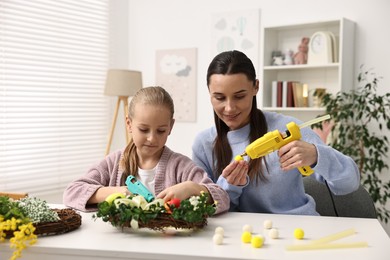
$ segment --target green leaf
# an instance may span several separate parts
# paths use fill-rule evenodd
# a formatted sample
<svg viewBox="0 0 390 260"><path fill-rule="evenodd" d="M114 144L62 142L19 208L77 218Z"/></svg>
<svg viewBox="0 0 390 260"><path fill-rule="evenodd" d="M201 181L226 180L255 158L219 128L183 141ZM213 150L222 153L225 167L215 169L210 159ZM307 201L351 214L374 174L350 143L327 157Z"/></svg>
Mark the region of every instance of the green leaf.
<svg viewBox="0 0 390 260"><path fill-rule="evenodd" d="M109 222L114 226L120 227L129 226L130 221L133 219L141 222L145 224L152 220L153 220L164 214L166 215L167 211L164 206L159 204L159 203L151 205L147 210L140 207L137 207L131 204L127 205L123 203L116 207L115 203L109 203L105 201L98 204L98 212L92 217L97 218L102 218L104 221ZM170 208L172 212L172 218L179 220L184 220L188 222L202 222L207 217L213 215L216 211L216 204L208 204L209 197L209 193L202 193L198 196L193 196L186 200L182 200L178 208L172 207ZM129 200L138 195L128 196Z"/></svg>

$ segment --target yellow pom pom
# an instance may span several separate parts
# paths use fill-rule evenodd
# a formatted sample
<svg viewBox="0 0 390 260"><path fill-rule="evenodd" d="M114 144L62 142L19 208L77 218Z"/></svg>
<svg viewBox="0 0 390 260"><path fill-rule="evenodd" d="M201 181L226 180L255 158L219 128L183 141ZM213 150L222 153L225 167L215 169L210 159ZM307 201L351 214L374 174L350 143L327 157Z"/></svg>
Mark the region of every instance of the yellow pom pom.
<svg viewBox="0 0 390 260"><path fill-rule="evenodd" d="M294 231L294 237L297 239L303 239L304 237L304 231L300 228L296 228Z"/></svg>
<svg viewBox="0 0 390 260"><path fill-rule="evenodd" d="M263 237L260 235L256 236L253 236L251 240L251 243L252 247L257 248L259 248L263 246L264 241L264 237Z"/></svg>
<svg viewBox="0 0 390 260"><path fill-rule="evenodd" d="M242 234L241 238L242 242L246 243L250 243L252 238L252 236L250 232L246 231L245 230Z"/></svg>
<svg viewBox="0 0 390 260"><path fill-rule="evenodd" d="M236 155L234 159L235 161L239 161L243 160L243 157L240 155Z"/></svg>
<svg viewBox="0 0 390 260"><path fill-rule="evenodd" d="M106 201L111 204L115 199L120 198L124 198L125 196L125 194L123 193L115 192L117 193L113 193L107 196L105 200Z"/></svg>

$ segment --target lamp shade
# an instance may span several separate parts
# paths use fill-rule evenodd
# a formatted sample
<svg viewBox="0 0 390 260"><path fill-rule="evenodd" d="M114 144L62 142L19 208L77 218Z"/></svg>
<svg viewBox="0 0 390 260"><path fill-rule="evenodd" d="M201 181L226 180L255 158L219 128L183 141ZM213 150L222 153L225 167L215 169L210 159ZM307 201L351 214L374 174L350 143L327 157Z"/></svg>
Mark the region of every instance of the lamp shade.
<svg viewBox="0 0 390 260"><path fill-rule="evenodd" d="M133 96L138 90L142 88L142 73L138 71L126 70L112 69L108 70L104 94L112 96Z"/></svg>

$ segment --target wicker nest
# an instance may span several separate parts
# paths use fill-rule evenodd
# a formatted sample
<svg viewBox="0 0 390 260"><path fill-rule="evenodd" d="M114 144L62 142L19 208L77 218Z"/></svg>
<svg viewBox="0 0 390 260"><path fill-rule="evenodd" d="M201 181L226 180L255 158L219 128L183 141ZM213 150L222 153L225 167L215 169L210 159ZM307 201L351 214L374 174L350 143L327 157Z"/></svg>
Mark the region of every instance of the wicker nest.
<svg viewBox="0 0 390 260"><path fill-rule="evenodd" d="M69 232L74 230L81 226L81 215L72 209L52 209L57 212L57 213L61 220L54 222L49 222L34 224L35 228L36 226L35 234L41 236L55 235Z"/></svg>
<svg viewBox="0 0 390 260"><path fill-rule="evenodd" d="M98 204L98 212L92 217L97 218L102 218L103 222L108 222L113 226L123 230L130 229L150 229L156 231L170 231L174 230L181 231L192 231L204 228L207 224L207 218L216 212L216 203L208 204L209 197L208 193L201 192L198 196L192 196L186 200L173 199L167 202L162 199L157 199L148 203L142 195L134 195L123 198L117 198L113 200L106 200Z"/></svg>
<svg viewBox="0 0 390 260"><path fill-rule="evenodd" d="M174 219L171 214L164 213L153 219L152 219L145 223L141 221L138 222L138 228L146 228L157 231L163 231L168 228L173 228L178 230L181 229L187 229L196 230L201 229L207 225L207 217L203 218L201 222L189 222L182 220ZM116 226L114 223L118 223L120 216L116 216L112 217L108 220L112 224ZM130 222L126 222L121 225L121 228L131 228Z"/></svg>
<svg viewBox="0 0 390 260"><path fill-rule="evenodd" d="M36 229L34 232L35 235L40 236L44 236L55 235L69 232L74 230L81 226L81 216L76 212L72 209L52 209L57 213L61 220L54 222L48 222L33 224ZM7 238L13 237L14 231L5 231L6 237Z"/></svg>

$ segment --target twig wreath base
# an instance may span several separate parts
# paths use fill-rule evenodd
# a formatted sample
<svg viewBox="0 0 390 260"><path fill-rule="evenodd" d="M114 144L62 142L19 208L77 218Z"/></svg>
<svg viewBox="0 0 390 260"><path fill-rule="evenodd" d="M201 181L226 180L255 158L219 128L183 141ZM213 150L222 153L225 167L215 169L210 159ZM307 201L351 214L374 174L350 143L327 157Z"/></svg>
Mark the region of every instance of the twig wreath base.
<svg viewBox="0 0 390 260"><path fill-rule="evenodd" d="M174 219L171 214L163 213L154 219L152 219L145 223L140 221L138 223L139 228L145 228L150 229L156 231L160 231L162 232L169 228L173 228L178 230L183 229L198 230L204 228L207 224L207 218L205 217L202 221L198 222L190 222L183 220L179 219ZM114 226L119 226L112 224L117 222L120 216L111 217L107 220ZM120 228L124 229L125 228L131 228L131 225L129 221L121 224Z"/></svg>
<svg viewBox="0 0 390 260"><path fill-rule="evenodd" d="M53 222L45 222L41 223L33 224L35 228L34 234L38 236L43 236L56 235L69 232L75 230L81 226L82 219L81 215L72 209L53 209L53 211L57 212L58 216L59 216L60 220ZM6 238L12 237L14 231L6 231Z"/></svg>
<svg viewBox="0 0 390 260"><path fill-rule="evenodd" d="M57 213L61 220L55 222L51 222L41 223L34 225L36 227L35 234L42 236L55 235L69 232L75 230L81 226L82 219L81 215L72 209L52 209L57 212Z"/></svg>
<svg viewBox="0 0 390 260"><path fill-rule="evenodd" d="M92 217L96 219L100 218L105 222L109 222L113 226L125 230L129 229L134 230L146 228L151 230L164 232L169 229L184 230L189 230L194 231L204 228L207 224L207 218L216 212L216 202L208 204L209 194L201 192L199 196L193 196L188 199L179 202L175 205L169 202L165 202L161 199L157 199L149 203L140 195L132 195L125 197L115 198L98 204L98 212Z"/></svg>

